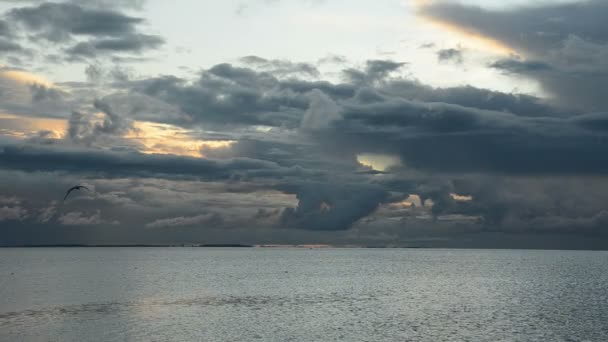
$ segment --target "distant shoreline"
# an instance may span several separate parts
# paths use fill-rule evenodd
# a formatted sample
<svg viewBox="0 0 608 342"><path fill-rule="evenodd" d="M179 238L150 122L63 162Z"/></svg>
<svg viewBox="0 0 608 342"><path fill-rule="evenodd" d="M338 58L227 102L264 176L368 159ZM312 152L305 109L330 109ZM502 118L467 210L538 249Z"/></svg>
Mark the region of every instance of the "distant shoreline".
<svg viewBox="0 0 608 342"><path fill-rule="evenodd" d="M353 248L377 249L404 248L412 249L417 248L431 248L433 247L415 246L376 246L354 245L301 245L257 244L253 245L243 244L106 244L48 244L46 245L0 245L0 248L252 248L275 249L283 248L302 249L333 249L338 248L342 249Z"/></svg>
<svg viewBox="0 0 608 342"><path fill-rule="evenodd" d="M186 247L190 248L194 247L199 248L253 248L257 246L253 245L229 244L208 244L198 245L176 244L166 245L158 244L160 245L144 244L117 244L101 245L93 244L95 245L81 244L54 244L50 245L1 245L0 248L124 248L128 247L149 248L160 248L164 247L175 248L181 248Z"/></svg>
<svg viewBox="0 0 608 342"><path fill-rule="evenodd" d="M165 245L139 244L123 244L101 245L95 244L91 245L83 244L57 244L53 245L0 245L0 249L14 249L23 248L27 249L42 248L240 248L263 249L313 249L317 250L326 249L426 249L483 250L535 250L558 251L608 251L608 249L600 248L532 248L534 247L524 248L496 247L449 247L427 246L381 246L349 245L257 245L235 244L202 244L198 245L192 244L169 244Z"/></svg>

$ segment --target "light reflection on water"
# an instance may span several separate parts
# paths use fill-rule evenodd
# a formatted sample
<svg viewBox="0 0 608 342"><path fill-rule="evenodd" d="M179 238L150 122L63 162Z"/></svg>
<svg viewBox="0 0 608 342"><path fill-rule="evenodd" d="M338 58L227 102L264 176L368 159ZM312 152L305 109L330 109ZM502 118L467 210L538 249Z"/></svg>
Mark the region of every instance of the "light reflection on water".
<svg viewBox="0 0 608 342"><path fill-rule="evenodd" d="M0 340L5 341L292 341L463 341L608 341L608 252L456 250L388 250L344 249L334 250L142 248L89 249L0 249Z"/></svg>

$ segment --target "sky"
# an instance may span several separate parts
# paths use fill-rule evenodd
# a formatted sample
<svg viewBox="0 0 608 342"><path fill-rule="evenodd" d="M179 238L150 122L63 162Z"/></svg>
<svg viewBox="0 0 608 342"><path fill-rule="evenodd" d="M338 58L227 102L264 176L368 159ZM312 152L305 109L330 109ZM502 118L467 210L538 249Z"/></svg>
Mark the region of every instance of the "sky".
<svg viewBox="0 0 608 342"><path fill-rule="evenodd" d="M600 0L529 1L351 0L229 0L225 1L101 0L24 1L0 0L0 245L89 244L324 244L356 246L607 249L608 241L608 103L604 92L608 84L608 26L604 17L608 4ZM67 188L82 184L90 190L75 190L63 201Z"/></svg>

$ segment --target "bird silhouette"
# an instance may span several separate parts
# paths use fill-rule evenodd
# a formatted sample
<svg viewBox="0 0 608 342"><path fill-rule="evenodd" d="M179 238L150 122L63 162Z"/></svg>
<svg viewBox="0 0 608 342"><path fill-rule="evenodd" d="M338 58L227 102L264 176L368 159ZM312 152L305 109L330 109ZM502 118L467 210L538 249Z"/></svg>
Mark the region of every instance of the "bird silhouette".
<svg viewBox="0 0 608 342"><path fill-rule="evenodd" d="M80 190L84 189L88 191L90 191L90 189L85 186L81 185L77 185L75 186L74 186L68 190L67 191L63 200L64 201L67 199L71 192L75 191L76 190Z"/></svg>

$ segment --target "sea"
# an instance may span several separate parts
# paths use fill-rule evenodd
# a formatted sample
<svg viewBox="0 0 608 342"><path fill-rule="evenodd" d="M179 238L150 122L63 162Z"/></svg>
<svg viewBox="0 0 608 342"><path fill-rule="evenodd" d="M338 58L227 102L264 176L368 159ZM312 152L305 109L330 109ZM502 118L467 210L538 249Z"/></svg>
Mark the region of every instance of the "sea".
<svg viewBox="0 0 608 342"><path fill-rule="evenodd" d="M401 249L205 248L0 248L0 341L329 341L608 341L608 252L589 251Z"/></svg>

